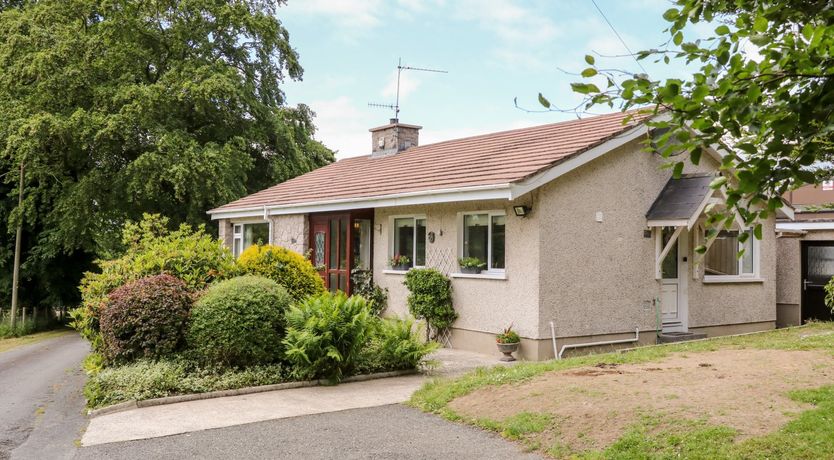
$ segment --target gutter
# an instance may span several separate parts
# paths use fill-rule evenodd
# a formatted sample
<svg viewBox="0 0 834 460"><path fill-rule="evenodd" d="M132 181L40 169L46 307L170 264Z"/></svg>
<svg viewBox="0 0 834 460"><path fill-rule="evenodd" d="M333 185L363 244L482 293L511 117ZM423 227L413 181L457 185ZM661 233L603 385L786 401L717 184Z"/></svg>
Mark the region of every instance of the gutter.
<svg viewBox="0 0 834 460"><path fill-rule="evenodd" d="M224 210L214 209L207 212L213 220L229 218L254 217L291 214L298 214L368 208L427 204L449 202L500 199L511 200L510 183L463 187L400 193L367 197L351 198L279 205L264 205Z"/></svg>

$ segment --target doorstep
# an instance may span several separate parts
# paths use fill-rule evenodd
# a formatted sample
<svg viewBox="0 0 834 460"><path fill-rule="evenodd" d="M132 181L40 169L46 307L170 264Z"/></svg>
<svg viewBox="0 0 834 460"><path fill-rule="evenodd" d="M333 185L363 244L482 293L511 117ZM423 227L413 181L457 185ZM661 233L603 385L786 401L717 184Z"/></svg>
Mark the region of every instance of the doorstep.
<svg viewBox="0 0 834 460"><path fill-rule="evenodd" d="M685 332L662 332L658 337L658 343L674 343L694 340L698 340L707 338L707 334L703 333Z"/></svg>

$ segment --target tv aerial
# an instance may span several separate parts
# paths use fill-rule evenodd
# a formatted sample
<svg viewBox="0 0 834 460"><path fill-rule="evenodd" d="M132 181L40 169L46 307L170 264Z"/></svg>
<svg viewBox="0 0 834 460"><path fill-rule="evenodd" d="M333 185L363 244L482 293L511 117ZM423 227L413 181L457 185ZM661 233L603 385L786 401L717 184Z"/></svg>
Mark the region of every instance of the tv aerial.
<svg viewBox="0 0 834 460"><path fill-rule="evenodd" d="M394 119L398 119L400 110L399 100L400 90L400 81L402 72L406 70L437 73L448 73L448 71L435 69L423 68L402 65L402 59L399 57L397 68L397 76L396 99L394 104L374 103L368 103L368 107L383 108L393 110L395 114Z"/></svg>

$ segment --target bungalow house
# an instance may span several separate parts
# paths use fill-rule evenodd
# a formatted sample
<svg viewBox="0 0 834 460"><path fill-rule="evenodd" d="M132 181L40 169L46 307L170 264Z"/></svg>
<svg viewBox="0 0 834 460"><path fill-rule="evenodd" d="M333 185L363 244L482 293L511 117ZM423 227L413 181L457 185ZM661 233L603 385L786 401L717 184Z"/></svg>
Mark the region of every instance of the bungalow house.
<svg viewBox="0 0 834 460"><path fill-rule="evenodd" d="M811 320L834 320L831 309L826 306L824 286L834 277L834 190L834 181L830 180L818 185L806 185L788 193L783 197L795 208L794 219L781 219L776 223L777 241L777 323L779 327L798 325Z"/></svg>
<svg viewBox="0 0 834 460"><path fill-rule="evenodd" d="M371 269L376 283L389 290L388 314L405 315L407 291L402 282L405 271L389 265L393 254L407 255L414 267L435 267L451 277L458 319L449 332L451 347L496 354L493 335L511 323L522 337L521 357L536 361L602 344L623 346L763 330L775 328L775 267L776 245L773 219L766 221L762 240L738 241L742 226L723 232L704 256L693 251L704 240L704 210L708 205L721 206L723 195L708 186L718 172L720 153L707 150L699 165L687 164L682 177L674 180L662 157L645 151L641 142L653 133L639 121L624 122L624 113L605 115L418 146L419 127L396 121L371 129L371 155L348 158L209 211L219 223L219 237L237 254L260 239L308 254L330 290L351 291L350 271L355 268ZM487 264L480 274L463 274L457 263L460 257L475 257ZM743 245L747 249L741 259L736 256Z"/></svg>

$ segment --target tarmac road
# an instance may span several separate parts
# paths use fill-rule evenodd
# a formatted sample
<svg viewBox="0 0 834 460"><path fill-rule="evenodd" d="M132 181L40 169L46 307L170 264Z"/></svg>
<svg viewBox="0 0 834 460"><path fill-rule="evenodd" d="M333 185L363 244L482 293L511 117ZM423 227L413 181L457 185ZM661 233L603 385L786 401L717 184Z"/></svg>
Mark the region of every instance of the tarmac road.
<svg viewBox="0 0 834 460"><path fill-rule="evenodd" d="M156 438L96 445L79 449L77 459L178 459L182 458L207 459L472 459L540 459L537 455L522 452L521 446L507 441L495 434L465 425L450 422L405 406L397 404L280 419Z"/></svg>
<svg viewBox="0 0 834 460"><path fill-rule="evenodd" d="M83 413L84 401L82 392L85 376L81 368L81 362L89 350L89 345L74 333L70 333L58 337L18 347L0 354L0 459L17 458L59 459L72 457L76 452L75 442L79 439L87 421Z"/></svg>

